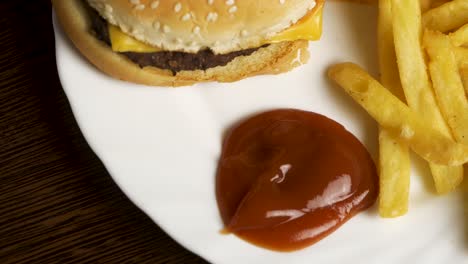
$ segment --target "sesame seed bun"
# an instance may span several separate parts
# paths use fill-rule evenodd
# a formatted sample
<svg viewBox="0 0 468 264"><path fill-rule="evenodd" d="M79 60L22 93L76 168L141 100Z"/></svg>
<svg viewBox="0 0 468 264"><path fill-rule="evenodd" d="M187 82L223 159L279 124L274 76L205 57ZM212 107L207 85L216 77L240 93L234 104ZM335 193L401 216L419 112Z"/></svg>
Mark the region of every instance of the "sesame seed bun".
<svg viewBox="0 0 468 264"><path fill-rule="evenodd" d="M90 31L91 24L88 7L82 0L51 0L58 20L71 40L81 53L93 64L102 71L115 78L135 83L156 86L183 86L206 81L233 82L251 76L263 74L276 74L288 71L306 62L309 58L308 47L308 41L298 40L300 41L276 43L260 49L248 56L239 56L225 66L219 66L205 70L181 71L174 75L171 71L152 67L141 68L126 57L115 52L103 42L97 39Z"/></svg>
<svg viewBox="0 0 468 264"><path fill-rule="evenodd" d="M221 54L233 51L261 46L266 39L289 27L307 14L316 4L316 0L88 0L89 4L99 12L109 22L120 27L122 31L145 43L167 50L174 51L196 52L201 49L209 48L215 52Z"/></svg>

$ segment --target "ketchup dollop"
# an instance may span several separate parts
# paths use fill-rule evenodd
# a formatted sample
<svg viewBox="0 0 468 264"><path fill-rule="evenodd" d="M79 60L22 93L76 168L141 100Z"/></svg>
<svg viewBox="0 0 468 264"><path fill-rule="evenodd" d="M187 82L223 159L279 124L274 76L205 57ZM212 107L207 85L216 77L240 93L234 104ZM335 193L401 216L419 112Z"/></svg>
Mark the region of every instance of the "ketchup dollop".
<svg viewBox="0 0 468 264"><path fill-rule="evenodd" d="M371 206L376 200L378 193L378 178L375 166L371 157L364 146L354 136L338 123L324 116L314 113L291 109L281 109L263 113L250 118L235 126L227 135L225 139L216 177L216 193L219 210L227 232L235 234L245 240L262 247L279 251L289 251L301 249L318 241L332 232L357 213Z"/></svg>

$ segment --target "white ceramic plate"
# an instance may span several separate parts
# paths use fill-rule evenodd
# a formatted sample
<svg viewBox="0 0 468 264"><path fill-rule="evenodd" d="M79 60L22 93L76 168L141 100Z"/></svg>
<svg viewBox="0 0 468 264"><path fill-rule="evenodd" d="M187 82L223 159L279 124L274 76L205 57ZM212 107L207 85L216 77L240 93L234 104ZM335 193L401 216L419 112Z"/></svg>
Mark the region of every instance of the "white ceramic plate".
<svg viewBox="0 0 468 264"><path fill-rule="evenodd" d="M376 154L376 126L369 116L339 89L331 84L325 76L326 67L334 62L355 61L375 75L377 70L375 37L376 11L375 7L342 3L328 3L325 10L324 33L322 41L310 44L311 61L289 73L281 75L256 77L230 84L207 83L179 89L146 87L114 80L99 72L79 55L55 23L57 63L61 81L83 134L93 149L102 160L112 176L128 197L179 243L212 263L289 263L426 263L468 263L468 243L463 236L465 231L462 198L458 193L440 198L430 193L431 182L417 176L426 174L424 165L416 159L416 164L422 164L413 172L409 215L398 219L385 220L378 218L375 207L355 217L331 235L309 248L291 253L277 253L253 246L232 235L220 235L222 224L218 213L214 189L215 170L220 152L223 131L237 121L262 110L287 107L313 111L327 116L341 123L364 143L375 158Z"/></svg>

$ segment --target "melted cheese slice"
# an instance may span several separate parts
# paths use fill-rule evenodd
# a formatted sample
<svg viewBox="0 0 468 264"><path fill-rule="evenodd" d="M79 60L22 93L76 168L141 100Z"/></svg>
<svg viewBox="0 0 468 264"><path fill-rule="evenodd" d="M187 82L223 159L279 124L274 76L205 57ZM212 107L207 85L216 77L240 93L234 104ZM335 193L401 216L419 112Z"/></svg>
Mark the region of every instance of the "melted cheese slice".
<svg viewBox="0 0 468 264"><path fill-rule="evenodd" d="M309 40L311 41L320 39L322 32L323 10L323 2L320 2L317 7L313 9L313 11L308 14L292 26L276 35L272 38L265 43L274 43L286 41L305 40Z"/></svg>
<svg viewBox="0 0 468 264"><path fill-rule="evenodd" d="M292 26L285 30L277 34L273 37L265 41L265 44L287 41L304 40L316 40L320 39L322 32L323 10L323 3L319 3L317 7L311 12ZM112 50L116 52L139 52L141 53L162 51L162 49L146 44L137 40L121 31L118 27L109 24L109 35L112 46Z"/></svg>
<svg viewBox="0 0 468 264"><path fill-rule="evenodd" d="M112 50L115 52L132 52L145 53L161 51L163 50L156 47L151 46L136 39L128 35L121 31L118 27L108 23L108 28L110 40L112 45Z"/></svg>

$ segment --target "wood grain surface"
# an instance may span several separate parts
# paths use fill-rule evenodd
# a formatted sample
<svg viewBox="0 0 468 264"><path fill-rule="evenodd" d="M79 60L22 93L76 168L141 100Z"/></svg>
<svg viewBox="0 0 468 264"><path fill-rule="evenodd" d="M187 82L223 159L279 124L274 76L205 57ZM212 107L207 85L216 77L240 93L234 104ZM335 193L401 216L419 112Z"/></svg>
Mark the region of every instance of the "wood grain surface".
<svg viewBox="0 0 468 264"><path fill-rule="evenodd" d="M201 259L185 250L170 238L154 223L128 200L114 183L100 161L88 146L78 128L58 79L55 62L53 31L51 21L51 3L47 0L0 0L0 263L205 263Z"/></svg>

